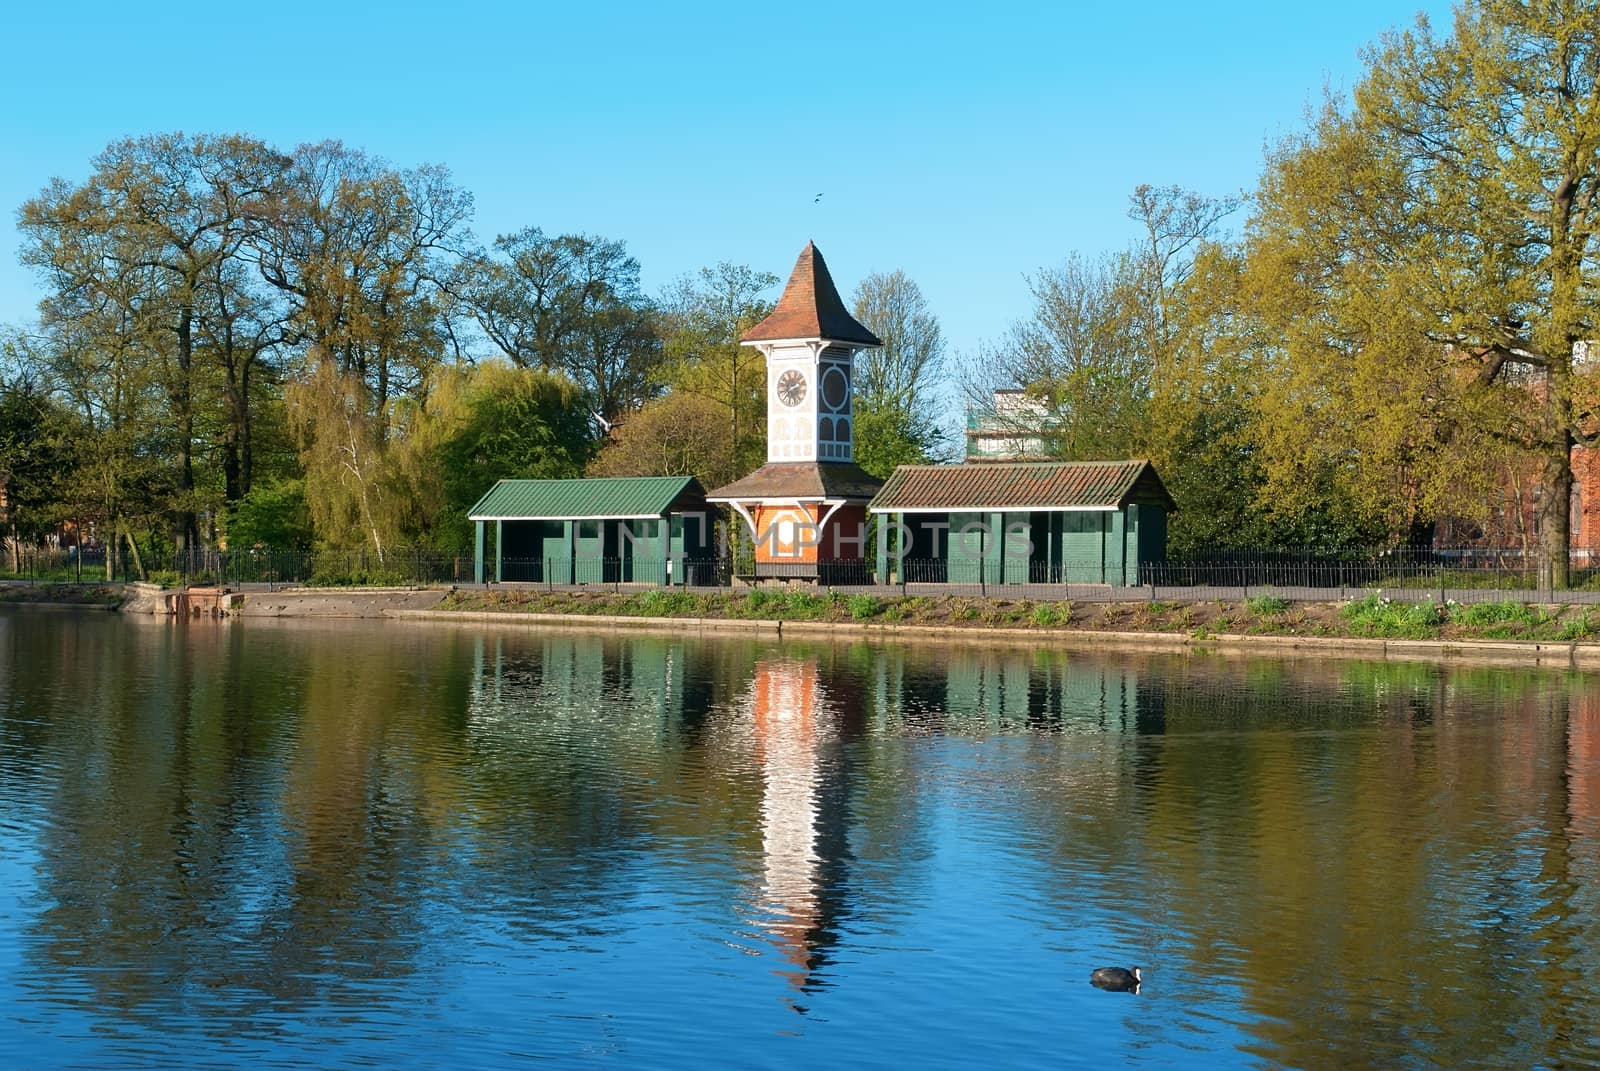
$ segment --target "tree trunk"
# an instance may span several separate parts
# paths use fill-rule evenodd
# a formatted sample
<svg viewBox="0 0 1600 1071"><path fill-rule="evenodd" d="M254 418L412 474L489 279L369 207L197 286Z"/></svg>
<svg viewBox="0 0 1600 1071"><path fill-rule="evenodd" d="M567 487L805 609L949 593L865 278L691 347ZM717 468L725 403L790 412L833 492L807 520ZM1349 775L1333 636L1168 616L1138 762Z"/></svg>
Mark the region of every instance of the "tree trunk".
<svg viewBox="0 0 1600 1071"><path fill-rule="evenodd" d="M1541 495L1538 508L1540 552L1538 585L1542 592L1565 590L1570 586L1570 499L1574 480L1570 457L1570 447L1564 446L1558 451L1552 451L1544 460L1541 473Z"/></svg>
<svg viewBox="0 0 1600 1071"><path fill-rule="evenodd" d="M250 376L252 359L247 359L241 372L240 381L239 434L240 432L239 455L240 470L239 477L240 497L247 496L251 491L253 474L253 458L252 427L250 413Z"/></svg>
<svg viewBox="0 0 1600 1071"><path fill-rule="evenodd" d="M147 581L147 575L137 543L131 532L124 527L122 534L129 549L135 573L140 581Z"/></svg>
<svg viewBox="0 0 1600 1071"><path fill-rule="evenodd" d="M191 374L193 347L193 309L186 306L180 314L178 326L178 378L173 397L178 432L177 487L181 503L177 512L175 538L176 549L182 554L198 544L198 519L193 508L194 473L193 456L194 418L193 414Z"/></svg>
<svg viewBox="0 0 1600 1071"><path fill-rule="evenodd" d="M223 435L221 458L224 480L224 504L229 508L245 494L242 459L244 426L239 378L232 356L228 354L223 361L224 377L223 395L226 425Z"/></svg>

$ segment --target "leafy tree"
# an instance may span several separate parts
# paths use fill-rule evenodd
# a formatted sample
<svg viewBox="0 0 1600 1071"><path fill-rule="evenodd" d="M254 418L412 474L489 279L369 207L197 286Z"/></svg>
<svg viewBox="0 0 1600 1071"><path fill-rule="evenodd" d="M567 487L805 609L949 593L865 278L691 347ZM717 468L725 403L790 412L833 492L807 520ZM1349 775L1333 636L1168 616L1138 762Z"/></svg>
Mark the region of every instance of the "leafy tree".
<svg viewBox="0 0 1600 1071"><path fill-rule="evenodd" d="M56 295L45 304L47 324L87 316L90 331L115 330L122 356L140 361L164 398L171 453L173 537L179 549L198 543L201 497L195 472L203 372L197 363L208 351L228 375L229 394L226 448L231 463L228 494L242 495L240 452L248 453L248 391L239 384L242 368L279 340L270 325L274 314L257 310L246 293L248 279L240 258L266 205L276 196L287 162L260 142L245 137L167 134L116 141L94 160L94 174L79 187L58 180L22 207L18 218L24 238L23 258L53 285Z"/></svg>
<svg viewBox="0 0 1600 1071"><path fill-rule="evenodd" d="M459 263L472 244L467 225L472 209L472 196L453 184L447 169L433 164L404 172L361 152L331 141L297 148L283 197L274 204L259 252L261 273L290 301L289 323L315 359L332 361L336 373L359 378L368 432L380 442L389 434L391 401L420 390L447 355L460 354L458 312L453 294L460 284Z"/></svg>
<svg viewBox="0 0 1600 1071"><path fill-rule="evenodd" d="M304 478L259 483L230 510L226 525L227 546L229 550L240 551L258 547L274 550L297 550L310 548L314 538Z"/></svg>
<svg viewBox="0 0 1600 1071"><path fill-rule="evenodd" d="M640 266L620 242L587 235L548 236L532 226L494 242L500 258L476 258L467 267L466 299L481 329L491 342L519 366L566 371L590 394L597 414L608 423L652 397L662 356L652 308L639 286Z"/></svg>
<svg viewBox="0 0 1600 1071"><path fill-rule="evenodd" d="M76 294L58 295L44 302L45 321L37 333L14 335L7 343L10 364L39 384L71 415L75 431L77 464L63 490L60 512L93 529L110 549L126 542L141 576L144 568L134 533L155 524L171 505L170 429L162 418L164 394L149 365L139 333L126 328L126 304L97 290L87 289ZM106 555L106 579L112 578L115 555Z"/></svg>
<svg viewBox="0 0 1600 1071"><path fill-rule="evenodd" d="M1262 314L1260 295L1253 291L1243 249L1209 242L1199 250L1189 272L1168 303L1171 352L1152 388L1145 447L1178 505L1169 530L1169 547L1178 554L1234 547L1302 548L1381 543L1387 531L1383 516L1351 498L1347 470L1360 459L1352 452L1326 450L1309 438L1288 457L1280 451L1288 438L1311 434L1305 412L1282 409L1279 388L1281 331ZM1275 482L1284 462L1294 464L1293 484Z"/></svg>
<svg viewBox="0 0 1600 1071"><path fill-rule="evenodd" d="M893 407L875 408L858 405L855 410L854 455L856 463L870 474L886 479L899 465L929 463L933 458L929 445L940 443L941 438L930 439L930 434L937 436L937 431L919 422L911 413Z"/></svg>
<svg viewBox="0 0 1600 1071"><path fill-rule="evenodd" d="M711 401L723 411L735 469L743 473L761 462L765 453L766 382L764 357L758 350L738 344L742 335L771 312L772 304L764 296L780 281L774 275L725 262L676 281L663 300L667 380L673 388Z"/></svg>
<svg viewBox="0 0 1600 1071"><path fill-rule="evenodd" d="M708 488L724 485L746 474L735 462L725 410L706 397L676 391L650 402L613 429L587 471L593 476L694 475Z"/></svg>
<svg viewBox="0 0 1600 1071"><path fill-rule="evenodd" d="M387 435L374 434L365 380L351 372L341 372L333 359L318 359L310 376L291 384L286 393L289 417L300 446L313 528L319 544L328 549L347 550L370 545L381 567L394 541L395 515L403 508L391 500L390 487L385 479Z"/></svg>
<svg viewBox="0 0 1600 1071"><path fill-rule="evenodd" d="M0 377L0 522L5 540L9 546L12 572L20 571L20 553L23 543L39 541L62 520L68 485L75 464L70 418L37 383L19 374L8 380Z"/></svg>
<svg viewBox="0 0 1600 1071"><path fill-rule="evenodd" d="M1001 342L986 349L980 359L979 385L973 401L986 407L992 386L1002 383L1020 385L1037 404L1033 412L1018 413L1015 431L1043 436L1054 455L1071 459L1101 459L1136 454L1148 424L1147 406L1153 363L1134 330L1134 313L1140 292L1128 256L1090 263L1074 253L1059 268L1042 270L1028 280L1034 304L1031 316L1013 325Z"/></svg>
<svg viewBox="0 0 1600 1071"><path fill-rule="evenodd" d="M581 389L564 375L489 361L468 369L454 368L443 374L451 383L431 396L422 420L422 433L411 446L411 461L426 460L429 470L439 476L438 513L432 524L436 545L461 550L470 545L471 528L466 512L497 480L512 478L556 479L581 476L593 449L592 427ZM423 473L413 470L412 478L420 482Z"/></svg>
<svg viewBox="0 0 1600 1071"><path fill-rule="evenodd" d="M885 477L901 464L925 463L941 452L946 442L937 422L937 386L945 370L945 344L938 321L916 283L901 271L869 274L857 286L853 300L855 317L884 342L880 349L862 351L855 360L855 453L857 462L874 475Z"/></svg>
<svg viewBox="0 0 1600 1071"><path fill-rule="evenodd" d="M1251 229L1252 259L1265 310L1281 309L1285 333L1281 405L1316 415L1322 451L1348 450L1360 458L1349 483L1359 497L1394 501L1396 528L1484 498L1484 458L1520 452L1537 461L1542 584L1567 585L1572 445L1597 443L1596 380L1582 356L1594 332L1597 268L1594 238L1600 219L1600 14L1593 5L1565 0L1533 5L1504 0L1473 0L1458 9L1452 33L1440 37L1424 18L1412 30L1387 36L1367 57L1368 70L1348 107L1331 101L1308 132L1280 147L1270 162ZM1276 454L1289 457L1297 444L1287 441Z"/></svg>

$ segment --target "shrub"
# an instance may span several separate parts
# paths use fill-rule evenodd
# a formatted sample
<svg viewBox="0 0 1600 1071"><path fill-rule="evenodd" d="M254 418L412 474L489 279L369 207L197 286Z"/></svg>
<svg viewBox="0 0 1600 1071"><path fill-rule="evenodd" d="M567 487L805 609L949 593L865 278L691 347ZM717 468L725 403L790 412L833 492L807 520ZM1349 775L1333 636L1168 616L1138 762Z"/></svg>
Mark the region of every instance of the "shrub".
<svg viewBox="0 0 1600 1071"><path fill-rule="evenodd" d="M1246 604L1249 611L1256 616L1271 616L1284 613L1291 607L1288 600L1274 595L1264 594L1247 600Z"/></svg>
<svg viewBox="0 0 1600 1071"><path fill-rule="evenodd" d="M1539 612L1516 601L1476 603L1456 611L1455 619L1463 624L1478 626L1521 624L1530 626L1540 624L1544 616Z"/></svg>
<svg viewBox="0 0 1600 1071"><path fill-rule="evenodd" d="M1444 619L1444 608L1428 602L1412 603L1397 603L1375 592L1362 599L1346 604L1341 614L1351 625L1354 631L1368 636L1423 639L1435 636Z"/></svg>
<svg viewBox="0 0 1600 1071"><path fill-rule="evenodd" d="M1586 615L1575 619L1567 621L1558 635L1560 640L1569 642L1591 638L1594 634L1594 629L1589 617Z"/></svg>
<svg viewBox="0 0 1600 1071"><path fill-rule="evenodd" d="M813 592L800 589L789 589L780 595L776 608L786 616L803 619L822 617L830 604L826 597Z"/></svg>
<svg viewBox="0 0 1600 1071"><path fill-rule="evenodd" d="M694 615L702 608L699 598L690 592L678 590L652 590L639 597L634 607L641 616L664 617Z"/></svg>
<svg viewBox="0 0 1600 1071"><path fill-rule="evenodd" d="M1034 606L1031 616L1033 623L1042 627L1051 627L1064 626L1070 623L1072 612L1072 605L1069 601L1058 603L1042 603Z"/></svg>
<svg viewBox="0 0 1600 1071"><path fill-rule="evenodd" d="M319 569L305 582L310 587L356 587L360 586L383 587L398 587L409 586L413 581L403 572L376 567L336 571L324 568Z"/></svg>
<svg viewBox="0 0 1600 1071"><path fill-rule="evenodd" d="M877 597L870 595L861 594L850 596L846 601L848 611L852 619L859 621L868 620L880 613L883 608Z"/></svg>

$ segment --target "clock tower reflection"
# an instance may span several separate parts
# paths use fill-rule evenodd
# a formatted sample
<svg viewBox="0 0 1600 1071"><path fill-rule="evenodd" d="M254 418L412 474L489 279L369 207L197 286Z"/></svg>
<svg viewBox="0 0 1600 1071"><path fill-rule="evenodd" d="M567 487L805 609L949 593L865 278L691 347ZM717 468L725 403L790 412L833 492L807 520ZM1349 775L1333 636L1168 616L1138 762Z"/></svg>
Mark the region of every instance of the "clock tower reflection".
<svg viewBox="0 0 1600 1071"><path fill-rule="evenodd" d="M755 666L749 711L752 722L754 754L762 775L761 825L762 869L755 921L787 964L776 971L791 986L790 1003L800 1012L797 995L819 989L828 949L837 941L835 926L844 898L843 878L849 859L848 836L849 807L845 758L836 735L839 723L816 659L775 656L760 659Z"/></svg>

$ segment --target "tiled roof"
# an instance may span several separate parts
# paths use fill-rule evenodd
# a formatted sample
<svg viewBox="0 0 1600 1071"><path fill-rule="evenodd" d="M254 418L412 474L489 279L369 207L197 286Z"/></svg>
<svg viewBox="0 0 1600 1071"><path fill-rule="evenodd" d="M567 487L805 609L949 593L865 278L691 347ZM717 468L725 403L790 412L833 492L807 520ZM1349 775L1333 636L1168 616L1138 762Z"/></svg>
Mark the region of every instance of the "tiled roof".
<svg viewBox="0 0 1600 1071"><path fill-rule="evenodd" d="M642 518L664 516L681 499L696 501L703 499L703 490L695 478L687 476L665 477L592 478L578 479L513 479L498 481L468 513L471 520L538 519Z"/></svg>
<svg viewBox="0 0 1600 1071"><path fill-rule="evenodd" d="M839 295L822 256L813 243L809 242L801 254L774 311L742 337L741 341L748 342L819 338L870 347L882 346L881 341L850 314Z"/></svg>
<svg viewBox="0 0 1600 1071"><path fill-rule="evenodd" d="M734 483L707 493L711 501L779 499L868 501L883 486L883 482L852 463L785 463L768 463Z"/></svg>
<svg viewBox="0 0 1600 1071"><path fill-rule="evenodd" d="M1001 463L981 462L957 465L899 466L869 506L873 512L1117 508L1131 500L1154 501L1172 510L1173 503L1152 466L1144 460L1118 461Z"/></svg>

